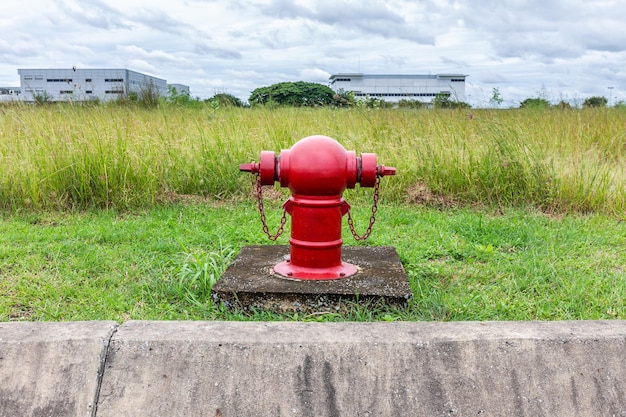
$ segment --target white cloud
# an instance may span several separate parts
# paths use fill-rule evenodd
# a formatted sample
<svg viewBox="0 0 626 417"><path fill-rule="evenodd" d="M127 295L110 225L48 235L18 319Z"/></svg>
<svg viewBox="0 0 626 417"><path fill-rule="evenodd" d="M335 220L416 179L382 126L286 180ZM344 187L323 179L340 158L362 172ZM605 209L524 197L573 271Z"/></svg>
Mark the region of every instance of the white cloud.
<svg viewBox="0 0 626 417"><path fill-rule="evenodd" d="M299 75L300 77L299 81L314 82L323 83L327 83L331 74L324 70L317 68L310 68L304 69L299 71Z"/></svg>
<svg viewBox="0 0 626 417"><path fill-rule="evenodd" d="M92 26L98 29L105 29L109 30L118 28L122 28L126 29L130 28L122 12L111 7L104 1L100 0L92 0L89 2L82 2L75 0L61 0L57 5L64 15L73 20L73 25L83 25Z"/></svg>
<svg viewBox="0 0 626 417"><path fill-rule="evenodd" d="M132 58L134 59L129 59L127 62L129 68L133 68L133 70L148 73L153 75L157 74L157 68L147 62L147 61L139 59L136 59Z"/></svg>
<svg viewBox="0 0 626 417"><path fill-rule="evenodd" d="M185 58L159 50L154 50L148 51L135 45L117 45L116 50L127 56L139 57L147 59L154 62L155 61L163 63L183 65L187 65L191 63L191 61Z"/></svg>

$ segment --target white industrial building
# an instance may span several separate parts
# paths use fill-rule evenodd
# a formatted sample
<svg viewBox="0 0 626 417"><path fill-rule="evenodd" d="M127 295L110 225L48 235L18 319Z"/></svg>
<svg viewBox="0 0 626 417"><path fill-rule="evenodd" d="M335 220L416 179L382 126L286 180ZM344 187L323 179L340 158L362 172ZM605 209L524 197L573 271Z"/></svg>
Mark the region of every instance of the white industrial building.
<svg viewBox="0 0 626 417"><path fill-rule="evenodd" d="M397 103L401 100L414 100L430 104L437 95L444 95L455 101L465 102L465 81L466 75L460 74L439 74L429 75L390 74L339 73L330 76L330 87L337 92L341 90L354 93L355 98L359 99L368 97L380 99L389 102Z"/></svg>
<svg viewBox="0 0 626 417"><path fill-rule="evenodd" d="M168 82L168 89L170 88L174 88L179 94L183 93L190 94L190 90L189 86L177 83L169 84Z"/></svg>
<svg viewBox="0 0 626 417"><path fill-rule="evenodd" d="M0 102L4 102L19 101L21 100L21 87L0 87Z"/></svg>
<svg viewBox="0 0 626 417"><path fill-rule="evenodd" d="M166 80L127 69L82 69L72 68L70 69L18 69L21 87L21 98L25 101L34 101L36 97L43 97L51 101L82 101L95 99L106 101L126 96L130 93L139 93L147 88L157 90L160 95L166 95L168 86ZM178 84L174 87L179 90L185 87L188 93L189 87Z"/></svg>

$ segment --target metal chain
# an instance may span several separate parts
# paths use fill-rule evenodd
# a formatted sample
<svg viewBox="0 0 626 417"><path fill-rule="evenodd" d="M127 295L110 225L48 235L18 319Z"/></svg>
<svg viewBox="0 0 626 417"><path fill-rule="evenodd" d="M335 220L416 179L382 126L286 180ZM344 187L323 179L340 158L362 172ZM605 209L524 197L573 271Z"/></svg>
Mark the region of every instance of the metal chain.
<svg viewBox="0 0 626 417"><path fill-rule="evenodd" d="M278 230L275 234L270 234L268 226L266 220L266 216L264 210L264 206L262 192L262 186L260 174L258 171L256 178L256 189L257 205L263 227L263 231L271 241L275 241L284 231L284 227L286 223L287 217L286 219L287 213L284 209L283 213Z"/></svg>
<svg viewBox="0 0 626 417"><path fill-rule="evenodd" d="M377 177L374 189L373 202L370 219L369 225L363 235L360 235L356 232L353 220L351 216L350 210L349 208L347 214L348 220L348 224L350 228L351 232L353 236L356 241L362 241L367 239L370 235L372 231L373 226L376 220L376 214L378 209L379 191L380 177Z"/></svg>

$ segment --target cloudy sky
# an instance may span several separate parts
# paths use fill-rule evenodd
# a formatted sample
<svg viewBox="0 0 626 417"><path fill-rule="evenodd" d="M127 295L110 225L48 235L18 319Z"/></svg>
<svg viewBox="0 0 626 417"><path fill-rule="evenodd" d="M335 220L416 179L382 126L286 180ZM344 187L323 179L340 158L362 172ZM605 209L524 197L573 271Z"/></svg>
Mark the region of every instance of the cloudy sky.
<svg viewBox="0 0 626 417"><path fill-rule="evenodd" d="M224 91L246 101L253 89L284 81L302 81L327 83L329 75L345 72L415 74L460 73L468 75L466 86L467 101L476 106L486 105L497 87L507 106L515 106L524 98L542 96L554 102L565 100L579 103L592 95L602 95L613 101L626 100L626 1L620 0L87 0L0 0L0 86L19 86L17 68L127 68L190 86L192 96L207 98Z"/></svg>

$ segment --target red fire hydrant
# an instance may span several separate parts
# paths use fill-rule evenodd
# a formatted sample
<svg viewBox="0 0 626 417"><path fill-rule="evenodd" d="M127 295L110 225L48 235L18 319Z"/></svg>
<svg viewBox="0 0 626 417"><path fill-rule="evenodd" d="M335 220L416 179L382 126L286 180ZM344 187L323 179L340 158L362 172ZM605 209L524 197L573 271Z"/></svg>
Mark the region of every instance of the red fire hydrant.
<svg viewBox="0 0 626 417"><path fill-rule="evenodd" d="M273 272L288 278L307 280L326 280L347 277L357 273L357 266L342 261L341 256L342 237L342 218L347 212L353 236L358 239L364 239L371 233L378 196L379 177L395 175L395 168L376 164L376 155L372 153L363 153L357 158L355 151L346 151L344 147L332 138L324 136L310 136L298 141L290 150L282 150L277 158L273 151L262 151L259 163L240 164L240 170L257 174L257 192L264 230L273 241L281 232L285 222L284 215L277 235L272 236L267 230L261 197L261 185L272 185L276 181L280 182L281 187L289 187L292 196L283 204L285 212L291 215L290 258L274 266ZM374 202L370 224L365 236L359 236L355 233L349 212L350 206L343 198L343 193L346 188L354 188L357 182L363 187L375 187Z"/></svg>

